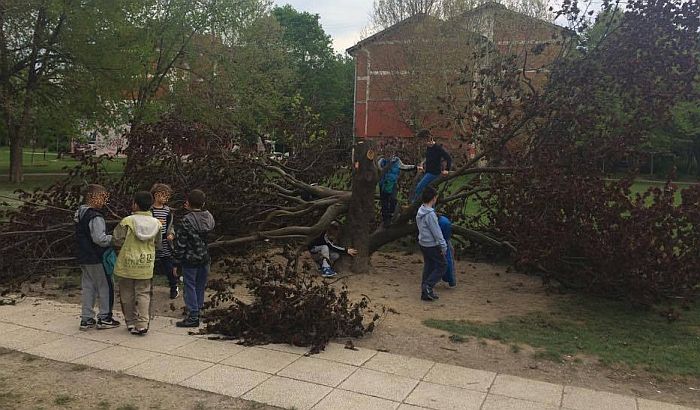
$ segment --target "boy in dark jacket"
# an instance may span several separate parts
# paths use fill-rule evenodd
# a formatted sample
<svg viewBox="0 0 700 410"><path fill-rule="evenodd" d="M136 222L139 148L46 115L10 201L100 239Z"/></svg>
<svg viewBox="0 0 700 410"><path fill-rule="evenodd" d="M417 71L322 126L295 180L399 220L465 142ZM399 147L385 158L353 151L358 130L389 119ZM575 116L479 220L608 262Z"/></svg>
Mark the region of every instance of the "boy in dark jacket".
<svg viewBox="0 0 700 410"><path fill-rule="evenodd" d="M442 175L448 175L450 169L452 164L452 158L441 145L436 143L434 138L429 130L421 130L417 135L418 137L426 140L426 148L425 159L422 165L418 167L419 171L425 171L424 176L418 184L412 197L410 202L414 202L420 198L423 190L435 180ZM442 161L445 161L446 165L445 169L442 169Z"/></svg>
<svg viewBox="0 0 700 410"><path fill-rule="evenodd" d="M337 274L331 266L339 259L341 254L346 254L350 256L357 256L357 251L352 248L345 248L337 245L333 242L338 236L340 227L337 221L333 221L327 230L308 244L308 249L312 257L319 265L319 269L323 278L331 278Z"/></svg>
<svg viewBox="0 0 700 410"><path fill-rule="evenodd" d="M112 312L114 297L114 286L112 277L106 273L103 263L103 256L111 248L112 236L106 234L106 225L104 217L100 210L107 204L110 195L102 185L90 184L87 188L85 195L85 204L80 206L74 216L77 247L77 258L82 272L81 283L81 298L82 308L80 330L85 330L96 327L100 329L117 327L121 324L112 318ZM94 305L96 298L99 298L99 312L95 321Z"/></svg>
<svg viewBox="0 0 700 410"><path fill-rule="evenodd" d="M213 216L207 211L202 210L206 199L204 192L200 190L194 190L189 193L187 200L184 205L186 209L190 211L175 228L175 239L173 253L176 261L181 265L184 278L185 302L188 312L187 318L176 323L176 327L199 327L199 315L204 303L204 296L211 260L208 252L207 237L208 233L212 231L215 225Z"/></svg>

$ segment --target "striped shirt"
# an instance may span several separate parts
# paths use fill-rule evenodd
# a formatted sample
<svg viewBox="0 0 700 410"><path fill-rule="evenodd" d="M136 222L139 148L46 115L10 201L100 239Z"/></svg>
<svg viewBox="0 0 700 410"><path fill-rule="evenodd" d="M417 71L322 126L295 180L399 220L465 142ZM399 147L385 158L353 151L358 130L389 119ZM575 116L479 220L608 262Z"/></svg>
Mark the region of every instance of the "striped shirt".
<svg viewBox="0 0 700 410"><path fill-rule="evenodd" d="M153 217L157 219L161 222L162 244L162 249L156 249L156 259L164 259L172 257L172 250L169 242L167 239L167 231L169 227L168 224L171 217L171 210L167 205L162 208L157 208L153 207L151 210Z"/></svg>

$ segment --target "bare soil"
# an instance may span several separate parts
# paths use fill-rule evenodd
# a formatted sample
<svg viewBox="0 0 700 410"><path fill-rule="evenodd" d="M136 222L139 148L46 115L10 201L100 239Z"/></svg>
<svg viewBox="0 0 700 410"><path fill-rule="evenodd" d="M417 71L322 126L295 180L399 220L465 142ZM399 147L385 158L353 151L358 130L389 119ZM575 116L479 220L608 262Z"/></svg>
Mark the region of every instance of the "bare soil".
<svg viewBox="0 0 700 410"><path fill-rule="evenodd" d="M526 314L530 312L551 310L554 305L568 300L568 296L548 292L538 278L512 272L504 266L470 261L456 261L458 285L454 290L442 284L436 289L440 296L437 302L421 302L420 297L420 280L422 269L421 255L398 252L379 252L372 259L372 272L359 275L341 275L336 284L346 284L354 297L368 296L377 312L385 306L387 313L373 334L355 342L356 346L473 368L491 371L551 382L579 386L690 406L700 407L700 378L661 376L623 366L608 366L598 363L597 358L580 356L567 358L563 364L534 357L535 349L521 345L517 353L508 345L495 341L468 338L467 342L457 343L450 340L448 333L425 326L422 322L427 319L445 319L490 322L509 316ZM65 286L59 281L49 279L43 288L36 283L26 290L29 295L57 298L79 304L79 289L61 290ZM181 317L183 302L181 297L174 301L169 300L167 286L155 286L154 313L158 315Z"/></svg>
<svg viewBox="0 0 700 410"><path fill-rule="evenodd" d="M212 409L275 409L269 406L187 388L138 378L118 373L99 370L80 365L57 362L0 348L0 408L8 410L15 409L100 409L104 410L183 409L201 410Z"/></svg>

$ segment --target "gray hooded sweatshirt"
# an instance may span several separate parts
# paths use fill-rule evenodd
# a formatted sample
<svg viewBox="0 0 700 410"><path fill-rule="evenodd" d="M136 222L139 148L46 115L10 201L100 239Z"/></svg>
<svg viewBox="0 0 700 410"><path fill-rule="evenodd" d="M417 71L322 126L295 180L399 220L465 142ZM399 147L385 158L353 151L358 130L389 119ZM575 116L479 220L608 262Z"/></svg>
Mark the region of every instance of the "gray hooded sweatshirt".
<svg viewBox="0 0 700 410"><path fill-rule="evenodd" d="M435 247L439 246L444 254L447 250L447 243L444 238L440 229L437 216L434 209L424 204L422 204L417 213L416 222L419 233L418 237L419 245L423 247Z"/></svg>

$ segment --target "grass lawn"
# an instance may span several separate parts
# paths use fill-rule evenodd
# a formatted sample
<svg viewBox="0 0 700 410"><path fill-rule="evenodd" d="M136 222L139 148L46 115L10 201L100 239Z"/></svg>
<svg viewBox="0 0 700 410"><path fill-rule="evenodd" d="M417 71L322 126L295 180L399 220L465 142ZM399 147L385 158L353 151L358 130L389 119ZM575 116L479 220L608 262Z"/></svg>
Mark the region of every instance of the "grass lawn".
<svg viewBox="0 0 700 410"><path fill-rule="evenodd" d="M508 318L492 323L478 323L466 321L426 320L425 325L450 332L455 337L473 336L478 338L497 340L517 348L517 344L525 344L539 349L538 356L558 361L565 355L575 356L579 354L595 356L604 364L625 364L634 368L641 368L659 374L700 376L700 306L695 305L688 310L681 310L681 319L671 323L657 311L640 309L620 302L590 298L579 297L572 301L560 304L553 312L540 312Z"/></svg>
<svg viewBox="0 0 700 410"><path fill-rule="evenodd" d="M64 155L63 159L57 159L57 154L48 152L45 159L43 152L36 152L34 156L34 161L32 161L31 149L24 149L23 168L24 172L29 174L38 173L66 173L65 167L73 168L80 162L72 158L68 155ZM9 171L9 162L10 153L8 147L0 147L0 175L6 175ZM125 159L119 158L112 161L105 162L105 166L109 172L122 172Z"/></svg>

